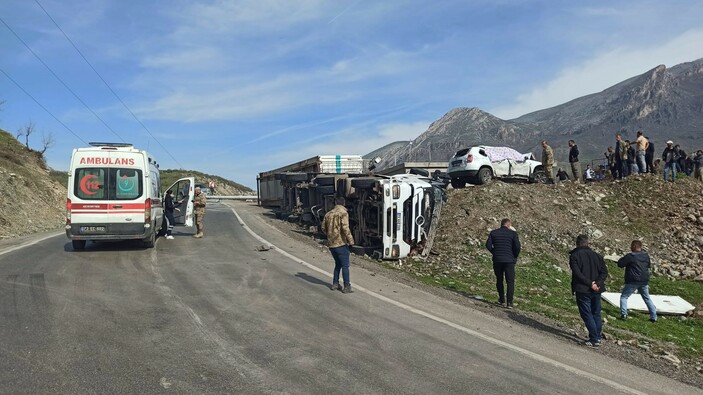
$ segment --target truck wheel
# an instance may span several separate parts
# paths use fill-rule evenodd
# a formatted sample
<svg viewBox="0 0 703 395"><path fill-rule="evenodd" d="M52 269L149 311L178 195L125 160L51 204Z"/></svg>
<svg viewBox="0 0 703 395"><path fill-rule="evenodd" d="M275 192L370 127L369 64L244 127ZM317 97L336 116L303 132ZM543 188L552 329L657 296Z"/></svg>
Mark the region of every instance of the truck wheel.
<svg viewBox="0 0 703 395"><path fill-rule="evenodd" d="M490 169L486 167L480 169L477 176L477 180L479 185L485 185L489 184L492 180L492 173Z"/></svg>
<svg viewBox="0 0 703 395"><path fill-rule="evenodd" d="M153 248L155 245L156 237L156 233L154 230L149 237L143 240L144 247L149 248Z"/></svg>
<svg viewBox="0 0 703 395"><path fill-rule="evenodd" d="M85 248L86 244L86 240L72 240L72 246L74 250L82 250Z"/></svg>
<svg viewBox="0 0 703 395"><path fill-rule="evenodd" d="M376 184L377 180L378 179L372 178L352 178L351 181L351 186L355 188L359 188L363 189L372 187Z"/></svg>
<svg viewBox="0 0 703 395"><path fill-rule="evenodd" d="M333 176L319 176L314 179L315 184L319 186L334 186L335 182L335 177Z"/></svg>
<svg viewBox="0 0 703 395"><path fill-rule="evenodd" d="M409 174L419 175L422 176L426 177L430 177L430 173L426 169L416 168L411 168L409 172Z"/></svg>
<svg viewBox="0 0 703 395"><path fill-rule="evenodd" d="M464 188L466 185L466 181L463 179L456 178L452 178L451 180L451 184L453 188L458 189Z"/></svg>

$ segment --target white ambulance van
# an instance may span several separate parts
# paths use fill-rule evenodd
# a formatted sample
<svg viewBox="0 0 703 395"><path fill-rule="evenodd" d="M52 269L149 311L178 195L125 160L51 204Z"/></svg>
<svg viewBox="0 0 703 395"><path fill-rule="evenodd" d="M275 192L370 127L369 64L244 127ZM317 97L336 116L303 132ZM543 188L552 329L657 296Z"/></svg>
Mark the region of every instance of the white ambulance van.
<svg viewBox="0 0 703 395"><path fill-rule="evenodd" d="M72 242L74 250L84 249L88 240L95 241L142 240L147 248L153 247L158 234L164 231L168 225L164 214L163 195L160 185L160 175L157 163L148 152L134 148L132 144L124 143L91 143L91 147L73 149L68 178L68 191L66 224L65 228L67 236ZM193 177L180 179L169 188L173 190L174 201L182 202L180 211L175 211L176 225L193 226L193 206L192 199L195 182Z"/></svg>

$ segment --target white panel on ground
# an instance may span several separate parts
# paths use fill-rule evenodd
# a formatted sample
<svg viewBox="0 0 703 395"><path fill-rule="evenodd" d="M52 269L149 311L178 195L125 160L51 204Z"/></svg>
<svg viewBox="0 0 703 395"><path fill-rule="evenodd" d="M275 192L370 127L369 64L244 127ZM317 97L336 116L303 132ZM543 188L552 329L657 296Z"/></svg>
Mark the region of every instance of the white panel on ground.
<svg viewBox="0 0 703 395"><path fill-rule="evenodd" d="M650 297L654 303L658 314L677 314L681 315L685 314L689 311L694 310L696 306L694 306L679 296L663 295L654 295L650 294ZM635 293L628 298L628 310L643 311L648 311L646 305L639 294ZM605 292L601 295L603 299L612 305L619 307L621 293L611 292Z"/></svg>

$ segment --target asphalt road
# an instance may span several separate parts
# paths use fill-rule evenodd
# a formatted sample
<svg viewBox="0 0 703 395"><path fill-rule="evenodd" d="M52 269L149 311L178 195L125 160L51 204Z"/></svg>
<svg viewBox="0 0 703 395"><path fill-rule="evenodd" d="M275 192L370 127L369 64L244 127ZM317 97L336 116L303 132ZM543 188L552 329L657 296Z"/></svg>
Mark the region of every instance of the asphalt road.
<svg viewBox="0 0 703 395"><path fill-rule="evenodd" d="M315 394L319 393L404 394L654 393L693 394L700 390L607 357L572 342L556 340L532 329L461 306L355 267L351 270L357 293L345 294L327 289L331 258L324 249L299 244L266 224L258 208L242 203L232 203L240 218L224 203L211 203L206 216L205 239L193 239L191 229L177 229L175 240L159 239L154 250L130 243L89 243L85 251L74 252L64 235L37 237L0 245L0 393L141 393L272 393ZM277 247L268 251L257 251L256 247L269 242Z"/></svg>

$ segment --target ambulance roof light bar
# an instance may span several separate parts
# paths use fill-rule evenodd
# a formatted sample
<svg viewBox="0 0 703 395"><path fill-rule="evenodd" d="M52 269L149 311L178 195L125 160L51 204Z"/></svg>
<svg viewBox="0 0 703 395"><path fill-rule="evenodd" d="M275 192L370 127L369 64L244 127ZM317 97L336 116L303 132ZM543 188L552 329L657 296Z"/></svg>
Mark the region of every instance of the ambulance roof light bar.
<svg viewBox="0 0 703 395"><path fill-rule="evenodd" d="M89 142L89 146L90 145L94 147L133 147L133 144L129 143L119 143L99 142Z"/></svg>

